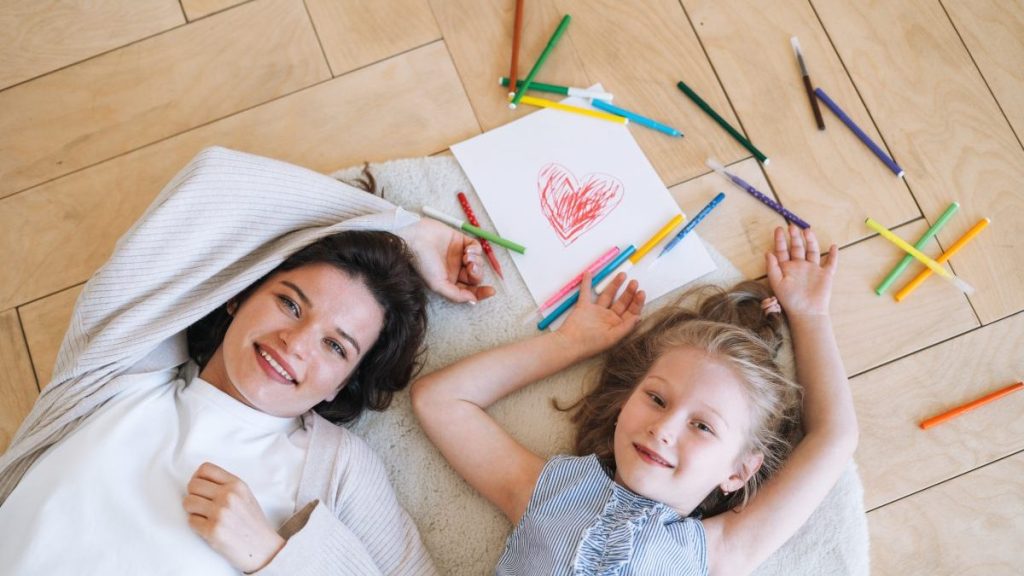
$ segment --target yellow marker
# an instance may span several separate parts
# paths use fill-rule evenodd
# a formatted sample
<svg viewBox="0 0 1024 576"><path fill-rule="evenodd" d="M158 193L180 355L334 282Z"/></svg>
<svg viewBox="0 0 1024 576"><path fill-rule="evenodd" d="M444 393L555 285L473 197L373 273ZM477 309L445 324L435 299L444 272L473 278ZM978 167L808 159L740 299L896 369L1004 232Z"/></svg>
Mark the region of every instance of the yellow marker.
<svg viewBox="0 0 1024 576"><path fill-rule="evenodd" d="M912 256L941 277L951 282L962 291L969 294L974 291L970 285L956 277L942 266L889 230L871 218L866 218L865 223L868 227L877 232L883 237Z"/></svg>
<svg viewBox="0 0 1024 576"><path fill-rule="evenodd" d="M595 293L601 293L613 279L618 272L626 272L635 264L649 252L675 228L685 217L681 214L677 214L645 243L631 256L617 268L607 275L604 280L595 287Z"/></svg>
<svg viewBox="0 0 1024 576"><path fill-rule="evenodd" d="M685 217L681 214L677 214L664 226L632 255L629 259L631 263L635 264L651 250L673 230Z"/></svg>
<svg viewBox="0 0 1024 576"><path fill-rule="evenodd" d="M985 218L978 222L960 238L945 252L935 260L940 264L947 261L976 236L990 223L990 218ZM894 295L897 301L902 301L932 274L931 269L925 269L898 292Z"/></svg>
<svg viewBox="0 0 1024 576"><path fill-rule="evenodd" d="M546 108L550 108L605 120L620 124L628 124L628 119L623 117L607 113L564 104L546 99L525 95L521 97L520 103Z"/></svg>

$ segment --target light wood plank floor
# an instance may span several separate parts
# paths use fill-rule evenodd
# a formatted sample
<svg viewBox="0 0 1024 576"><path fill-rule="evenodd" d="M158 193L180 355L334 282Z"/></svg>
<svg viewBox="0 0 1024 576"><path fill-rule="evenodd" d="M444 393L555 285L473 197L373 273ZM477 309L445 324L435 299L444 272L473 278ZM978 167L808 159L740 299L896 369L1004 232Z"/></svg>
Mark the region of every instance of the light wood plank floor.
<svg viewBox="0 0 1024 576"><path fill-rule="evenodd" d="M824 241L840 244L842 265L833 304L838 336L861 420L862 441L856 457L865 485L875 574L1018 574L1024 559L1024 482L1020 476L1024 447L1023 393L926 432L915 425L925 417L1024 378L1024 167L1024 0L761 0L527 0L520 73L524 75L564 12L573 14L573 23L538 79L575 86L602 82L619 104L675 125L688 135L679 141L634 126L633 133L680 205L691 213L724 186L703 164L712 155L810 221ZM170 176L203 146L218 144L276 157L326 172L357 163L440 153L457 142L531 112L507 110L496 78L507 73L514 0L53 0L10 0L0 18L0 251L6 259L0 284L0 449L4 448L48 377L79 288ZM978 290L968 297L934 278L901 304L872 290L901 255L861 224L867 215L915 240L954 199L962 208L926 250L935 257L983 216L993 223L949 265ZM734 192L715 226L703 235L751 278L761 277L769 230L782 220L752 199ZM788 39L799 36L813 77L907 172L897 179L826 109L824 132L814 125ZM675 88L684 79L773 159L762 167Z"/></svg>

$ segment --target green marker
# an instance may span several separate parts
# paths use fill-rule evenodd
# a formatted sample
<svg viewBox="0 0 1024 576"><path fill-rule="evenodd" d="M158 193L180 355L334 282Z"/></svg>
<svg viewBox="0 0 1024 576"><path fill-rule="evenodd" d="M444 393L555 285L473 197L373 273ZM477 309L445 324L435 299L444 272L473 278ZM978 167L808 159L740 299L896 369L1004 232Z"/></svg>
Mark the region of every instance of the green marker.
<svg viewBox="0 0 1024 576"><path fill-rule="evenodd" d="M425 215L445 223L453 227L460 229L473 235L484 239L518 253L525 254L525 247L509 240L507 240L495 234L472 225L465 221L446 214L428 206L423 206L422 210Z"/></svg>
<svg viewBox="0 0 1024 576"><path fill-rule="evenodd" d="M922 250L925 246L944 226L947 222L957 211L959 207L959 202L952 202L934 224L921 236L914 246L917 250ZM882 295L889 289L891 285L905 270L914 259L911 255L906 255L875 289L876 295Z"/></svg>
<svg viewBox="0 0 1024 576"><path fill-rule="evenodd" d="M679 81L676 86L739 143L752 153L758 161L767 166L770 160L749 141L716 112L698 95L688 86L684 82Z"/></svg>
<svg viewBox="0 0 1024 576"><path fill-rule="evenodd" d="M529 90L559 94L576 97L595 99L606 101L610 101L614 98L613 94L607 92L574 87L568 87L559 85L536 82L531 82ZM503 86L509 86L509 78L504 76L499 78L499 83ZM516 88L521 89L524 84L523 80L516 80Z"/></svg>
<svg viewBox="0 0 1024 576"><path fill-rule="evenodd" d="M566 14L562 19L543 51L523 82L523 88L516 91L515 95L509 105L513 109L517 107L525 91L529 90L532 82L535 76L546 60L548 56L561 37L568 25L571 19L570 15Z"/></svg>

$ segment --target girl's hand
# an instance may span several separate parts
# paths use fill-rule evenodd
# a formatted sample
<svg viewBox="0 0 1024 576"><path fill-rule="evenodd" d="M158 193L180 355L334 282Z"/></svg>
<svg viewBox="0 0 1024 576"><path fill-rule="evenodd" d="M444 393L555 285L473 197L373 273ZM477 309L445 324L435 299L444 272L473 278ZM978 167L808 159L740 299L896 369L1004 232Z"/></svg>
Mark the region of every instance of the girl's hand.
<svg viewBox="0 0 1024 576"><path fill-rule="evenodd" d="M437 293L454 302L475 302L492 296L495 292L492 286L480 285L483 278L483 252L480 243L444 224L428 218L421 218L419 222L395 232L405 240L415 257L414 265L428 286Z"/></svg>
<svg viewBox="0 0 1024 576"><path fill-rule="evenodd" d="M189 526L233 566L246 573L262 569L283 547L286 541L270 525L258 503L249 488L242 480L212 463L205 462L194 473L187 487L188 493L184 499L183 506L188 515Z"/></svg>
<svg viewBox="0 0 1024 576"><path fill-rule="evenodd" d="M608 349L628 334L638 323L646 295L642 290L638 290L637 280L630 281L621 295L615 298L626 277L621 271L598 297L596 301L592 302L591 273L585 272L582 278L579 299L563 324L554 334L564 339L567 345L578 351L582 358L588 357Z"/></svg>
<svg viewBox="0 0 1024 576"><path fill-rule="evenodd" d="M832 281L838 263L838 249L834 244L830 247L823 266L818 243L812 230L802 230L790 223L788 238L785 230L781 227L777 227L774 232L774 251L766 253L767 275L771 287L787 315L828 315Z"/></svg>

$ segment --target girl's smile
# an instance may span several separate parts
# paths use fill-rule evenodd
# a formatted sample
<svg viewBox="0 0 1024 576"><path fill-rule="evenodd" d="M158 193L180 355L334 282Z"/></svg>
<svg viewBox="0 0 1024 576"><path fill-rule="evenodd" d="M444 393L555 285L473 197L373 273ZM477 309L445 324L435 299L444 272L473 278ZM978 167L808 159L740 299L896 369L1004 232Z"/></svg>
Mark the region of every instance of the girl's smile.
<svg viewBox="0 0 1024 576"><path fill-rule="evenodd" d="M647 448L634 442L633 447L644 461L651 463L653 465L668 468L673 468L676 467L663 458L655 451Z"/></svg>
<svg viewBox="0 0 1024 576"><path fill-rule="evenodd" d="M760 462L760 456L751 454L747 446L747 434L751 413L742 382L729 366L700 350L690 347L677 347L667 351L656 361L642 381L637 385L620 412L614 432L615 480L636 493L665 503L686 516L715 489L736 490L755 472Z"/></svg>

